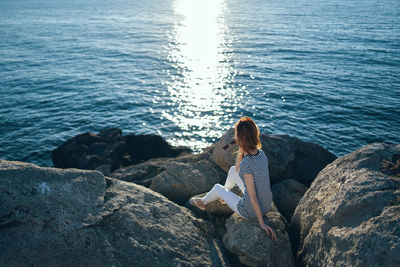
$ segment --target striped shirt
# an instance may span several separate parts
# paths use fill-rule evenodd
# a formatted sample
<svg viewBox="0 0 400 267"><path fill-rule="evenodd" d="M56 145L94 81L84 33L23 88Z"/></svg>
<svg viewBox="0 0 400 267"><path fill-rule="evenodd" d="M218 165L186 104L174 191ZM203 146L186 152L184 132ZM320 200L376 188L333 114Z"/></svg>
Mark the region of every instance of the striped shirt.
<svg viewBox="0 0 400 267"><path fill-rule="evenodd" d="M239 175L242 180L245 187L244 193L237 206L238 210L243 217L250 218L257 218L256 214L252 206L250 198L247 189L243 174L252 174L253 176L255 191L262 215L263 215L271 208L272 198L272 194L270 186L270 182L268 166L268 159L262 149L258 149L258 153L254 155L246 154L243 159L240 163Z"/></svg>

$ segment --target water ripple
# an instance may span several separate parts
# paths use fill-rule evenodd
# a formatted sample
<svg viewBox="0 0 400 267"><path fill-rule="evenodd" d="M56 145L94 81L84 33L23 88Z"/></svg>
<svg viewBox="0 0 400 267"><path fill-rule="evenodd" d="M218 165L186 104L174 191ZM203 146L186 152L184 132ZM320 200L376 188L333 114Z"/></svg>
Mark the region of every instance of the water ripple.
<svg viewBox="0 0 400 267"><path fill-rule="evenodd" d="M163 0L69 1L0 1L0 158L32 162L45 166L51 166L50 152L69 138L86 131L97 131L106 127L120 127L125 133L155 133L166 137L172 144L187 145L198 151L212 143L242 115L254 117L263 132L290 134L322 145L338 155L342 155L371 142L382 141L399 143L400 119L400 2L395 0L381 1L320 1L204 0Z"/></svg>

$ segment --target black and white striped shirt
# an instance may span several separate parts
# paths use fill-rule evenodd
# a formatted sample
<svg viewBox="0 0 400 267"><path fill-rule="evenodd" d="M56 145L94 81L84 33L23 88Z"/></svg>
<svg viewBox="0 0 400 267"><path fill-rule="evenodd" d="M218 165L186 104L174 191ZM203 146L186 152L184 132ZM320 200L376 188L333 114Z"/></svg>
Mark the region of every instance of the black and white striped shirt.
<svg viewBox="0 0 400 267"><path fill-rule="evenodd" d="M263 215L271 208L272 198L272 194L270 186L270 182L268 166L268 159L262 149L258 149L258 153L254 155L246 154L243 159L240 163L239 175L243 182L245 189L243 196L238 203L237 207L239 212L243 217L250 218L255 218L257 217L250 200L247 189L243 174L253 174L254 185L257 197L262 215Z"/></svg>

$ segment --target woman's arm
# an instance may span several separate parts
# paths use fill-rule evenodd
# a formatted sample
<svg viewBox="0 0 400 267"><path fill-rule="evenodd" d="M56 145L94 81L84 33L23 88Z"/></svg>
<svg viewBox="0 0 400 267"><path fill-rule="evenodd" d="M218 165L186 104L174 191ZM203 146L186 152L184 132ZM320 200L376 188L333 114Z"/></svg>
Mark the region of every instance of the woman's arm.
<svg viewBox="0 0 400 267"><path fill-rule="evenodd" d="M243 174L245 180L246 186L250 199L252 205L255 212L257 216L258 221L260 225L267 233L271 235L273 240L276 240L276 235L273 229L265 224L263 218L263 216L261 212L258 200L256 195L254 183L253 176L252 174Z"/></svg>

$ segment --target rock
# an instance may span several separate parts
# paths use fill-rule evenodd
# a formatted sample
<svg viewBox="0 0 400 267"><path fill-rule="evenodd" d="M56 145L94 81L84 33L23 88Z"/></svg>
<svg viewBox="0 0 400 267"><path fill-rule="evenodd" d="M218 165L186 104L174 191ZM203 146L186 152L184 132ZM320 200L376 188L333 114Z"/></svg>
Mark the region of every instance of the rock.
<svg viewBox="0 0 400 267"><path fill-rule="evenodd" d="M155 135L136 135L132 134L125 136L125 141L127 150L131 157L136 162L145 161L151 158L164 157L175 157L184 152L191 152L188 148L179 147L181 148L175 148L168 144L161 136Z"/></svg>
<svg viewBox="0 0 400 267"><path fill-rule="evenodd" d="M294 159L295 156L287 141L279 137L269 136L260 133L260 140L262 144L263 150L267 156L269 161L269 168L271 183L279 182L279 180L290 176L290 164ZM235 165L237 150L238 150L236 145L232 145L226 150L223 149L224 146L234 139L235 130L231 127L217 142L213 151L213 159L217 165L227 172L231 166Z"/></svg>
<svg viewBox="0 0 400 267"><path fill-rule="evenodd" d="M213 223L215 230L216 235L221 238L226 232L225 222L230 216L233 212L227 204L223 204L218 200L212 202L207 205L204 211L192 205L189 200L184 204L188 209L192 210L197 217L202 218ZM234 186L232 192L240 196L244 195L239 188L240 187ZM194 197L201 197L205 196L207 192L193 196Z"/></svg>
<svg viewBox="0 0 400 267"><path fill-rule="evenodd" d="M281 138L287 141L294 152L295 156L294 160L291 164L291 173L290 177L295 177L295 179L306 186L310 186L310 185L320 171L328 164L335 160L337 157L321 146L314 143L309 142L305 142L297 138L286 135L277 135L277 137Z"/></svg>
<svg viewBox="0 0 400 267"><path fill-rule="evenodd" d="M185 203L191 196L210 190L215 184L220 182L220 177L218 173L210 162L206 160L202 160L190 164L175 162L170 164L167 169L153 178L149 188L164 195L171 200L178 203Z"/></svg>
<svg viewBox="0 0 400 267"><path fill-rule="evenodd" d="M128 166L134 164L156 157L175 157L183 153L189 153L191 149L183 147L171 147L162 137L155 135L130 135L122 136L122 131L117 128L110 128L108 129L103 129L97 134L89 132L78 135L68 140L59 147L52 151L52 160L55 167L64 168L74 168L95 170L99 165L110 165L111 171L113 171L124 166Z"/></svg>
<svg viewBox="0 0 400 267"><path fill-rule="evenodd" d="M270 183L273 184L277 183L285 179L292 177L292 166L295 160L295 154L294 149L287 140L279 136L269 136L261 133L260 138L263 149L268 158L269 169L270 177Z"/></svg>
<svg viewBox="0 0 400 267"><path fill-rule="evenodd" d="M229 130L225 132L219 140L215 143L215 147L213 150L213 154L212 154L214 162L221 168L226 172L228 172L231 166L235 165L237 152L237 146L235 145L230 145L225 151L223 148L225 145L230 143L235 137L235 132L234 128L230 128Z"/></svg>
<svg viewBox="0 0 400 267"><path fill-rule="evenodd" d="M295 209L298 203L304 194L307 190L307 187L293 179L286 179L272 186L271 191L272 189L274 203L275 203L279 211L286 219L286 220L290 222Z"/></svg>
<svg viewBox="0 0 400 267"><path fill-rule="evenodd" d="M173 203L161 195L141 186L105 177L99 171L47 168L20 162L0 160L0 266L153 266L201 265L206 266L230 266L221 249L220 242L212 236L213 226L206 221L194 217L190 211Z"/></svg>
<svg viewBox="0 0 400 267"><path fill-rule="evenodd" d="M250 220L244 219L234 213L226 222L227 231L223 238L223 242L225 247L239 258L240 262L248 266L261 266L265 267L272 266L277 267L281 266L283 267L294 266L294 261L290 243L286 228L287 223L277 210L274 205L273 208L264 216L266 224L272 227L275 231L277 235L277 240L273 241L271 237L260 227L258 222L256 219Z"/></svg>
<svg viewBox="0 0 400 267"><path fill-rule="evenodd" d="M400 180L398 175L400 171L387 166L389 161L391 166L396 166L395 158L400 159L400 145L376 143L364 147L336 160L324 168L318 175L299 203L292 218L291 227L291 234L293 246L297 250L297 260L300 266L398 266L400 259Z"/></svg>
<svg viewBox="0 0 400 267"><path fill-rule="evenodd" d="M194 195L210 190L215 183L220 183L226 179L226 173L217 166L214 162L210 161L211 152L207 150L199 154L190 154L184 155L174 158L161 158L151 159L142 163L122 168L112 172L111 176L114 178L146 186L153 190L162 194L171 200L183 206L187 200Z"/></svg>
<svg viewBox="0 0 400 267"><path fill-rule="evenodd" d="M112 143L123 140L122 134L122 130L118 128L107 128L105 129L101 129L99 133L99 135L104 142L108 143Z"/></svg>
<svg viewBox="0 0 400 267"><path fill-rule="evenodd" d="M152 179L160 173L166 170L170 164L176 161L170 158L154 158L156 159L151 159L142 163L132 165L118 169L112 172L111 177L121 180L134 183L148 187L152 184Z"/></svg>
<svg viewBox="0 0 400 267"><path fill-rule="evenodd" d="M106 164L102 165L100 165L96 167L96 170L100 171L104 176L110 176L111 174L111 166Z"/></svg>
<svg viewBox="0 0 400 267"><path fill-rule="evenodd" d="M274 184L289 178L296 179L306 185L310 185L313 180L321 169L337 158L331 153L319 145L302 141L300 139L286 135L267 135L260 133L260 140L264 151L268 158L269 163L270 183ZM226 151L222 148L234 138L234 128L230 128L215 145L213 152L213 159L215 163L227 172L231 166L235 164L237 150L237 146L230 146Z"/></svg>
<svg viewBox="0 0 400 267"><path fill-rule="evenodd" d="M80 134L75 137L76 141L81 144L87 145L87 146L95 142L99 142L101 140L100 136L99 136L94 133L88 132L86 133Z"/></svg>

